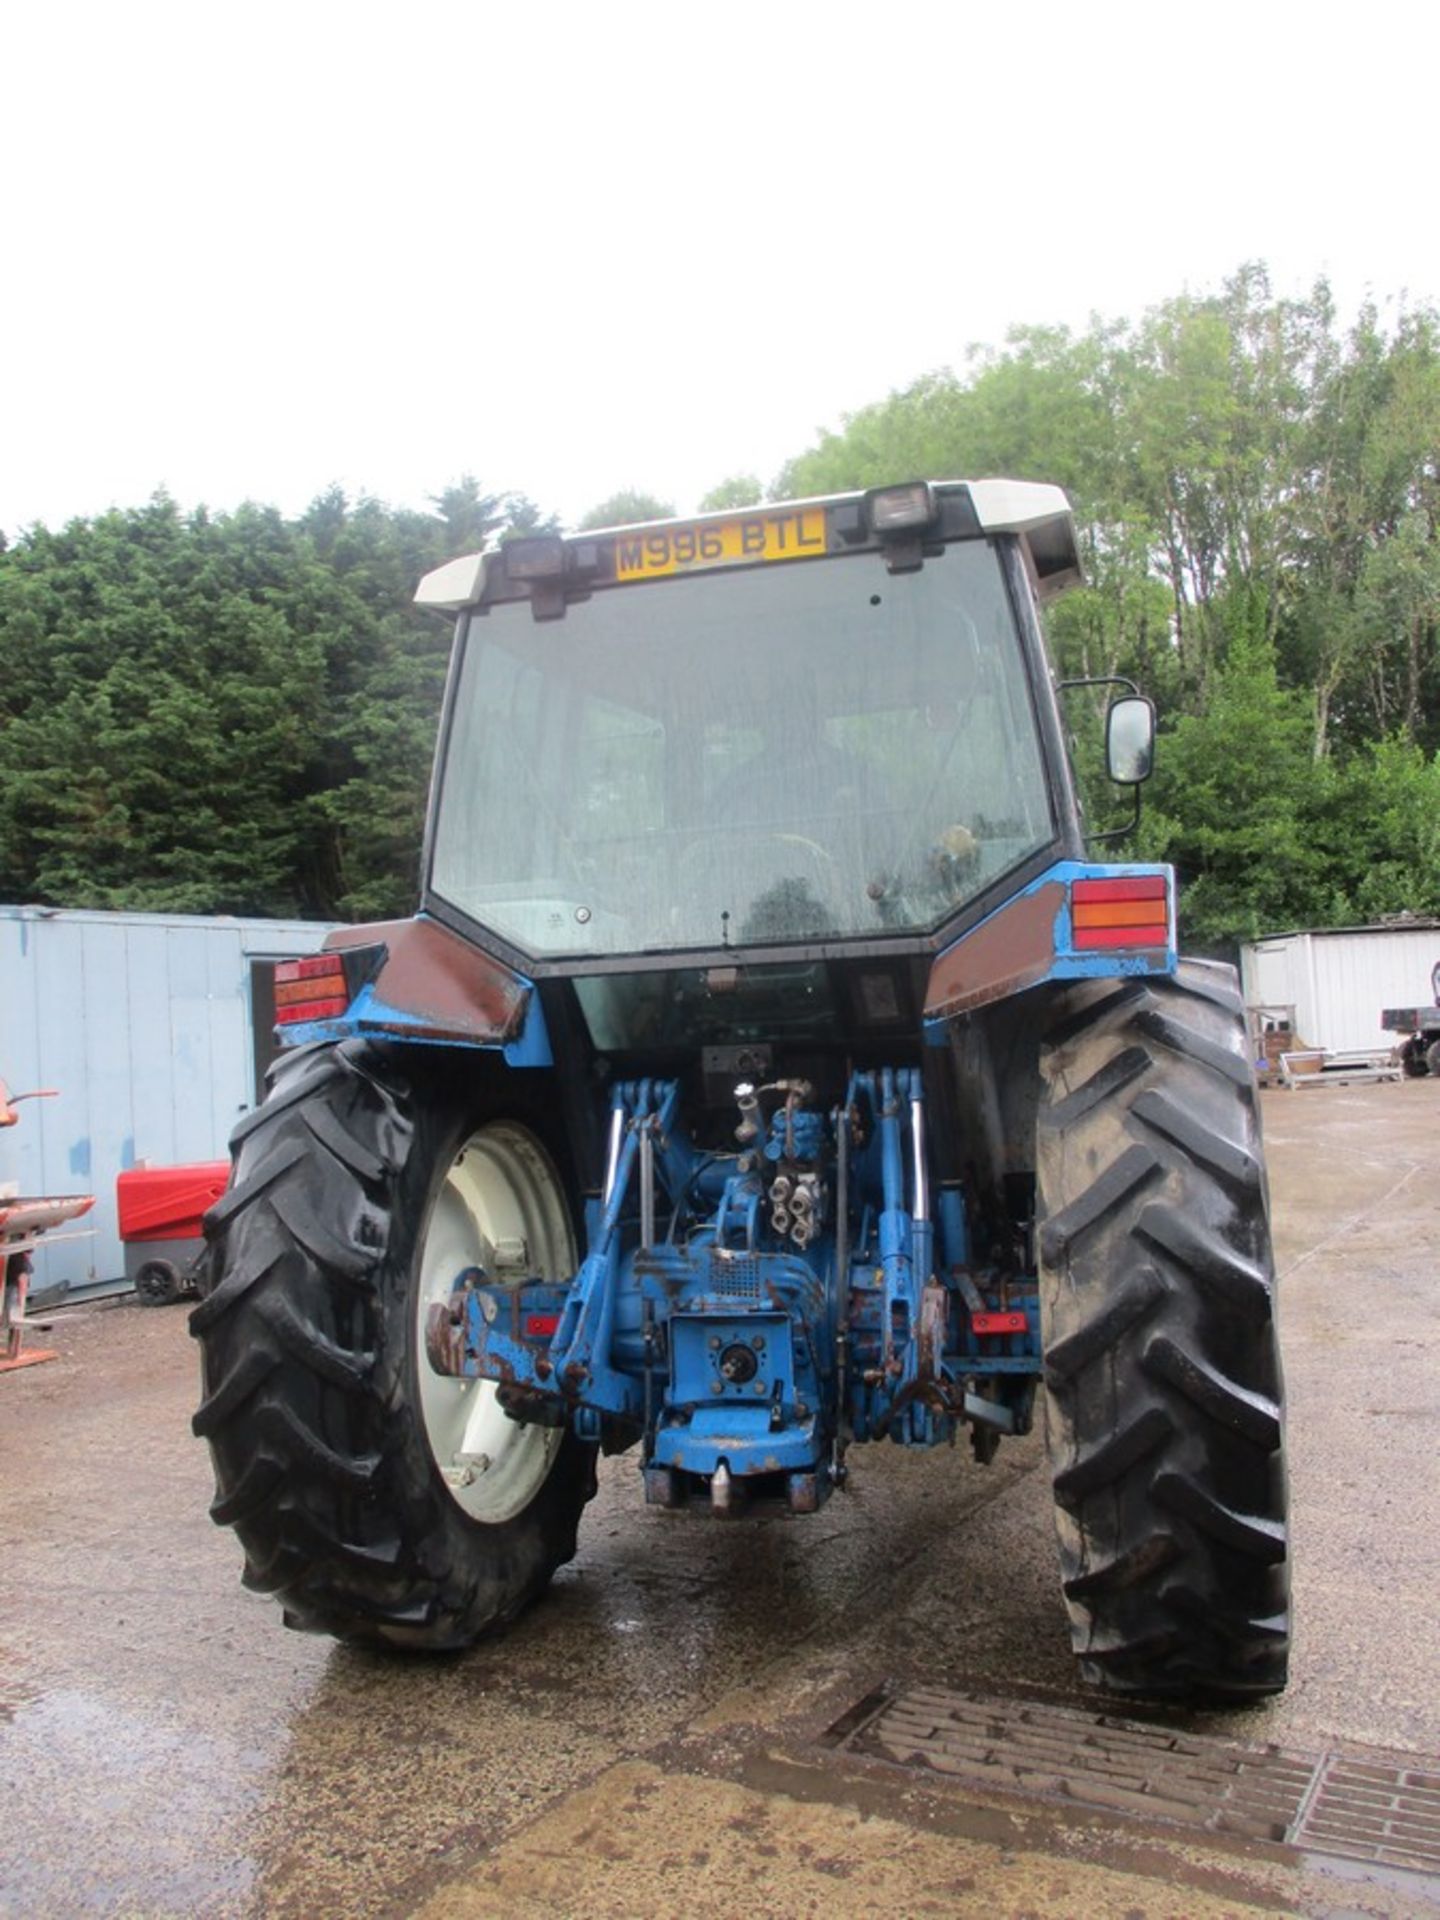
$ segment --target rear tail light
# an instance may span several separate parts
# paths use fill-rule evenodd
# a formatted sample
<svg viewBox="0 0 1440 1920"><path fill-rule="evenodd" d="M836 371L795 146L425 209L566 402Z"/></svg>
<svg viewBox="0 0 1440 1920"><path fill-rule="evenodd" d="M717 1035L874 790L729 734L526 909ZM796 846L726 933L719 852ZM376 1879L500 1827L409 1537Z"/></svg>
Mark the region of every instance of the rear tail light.
<svg viewBox="0 0 1440 1920"><path fill-rule="evenodd" d="M276 964L274 977L276 1025L284 1025L339 1016L346 1011L351 998L341 957L337 954L323 954L309 958Z"/></svg>
<svg viewBox="0 0 1440 1920"><path fill-rule="evenodd" d="M1072 923L1072 944L1075 951L1169 946L1169 903L1167 879L1162 875L1134 875L1122 877L1076 880L1071 887Z"/></svg>

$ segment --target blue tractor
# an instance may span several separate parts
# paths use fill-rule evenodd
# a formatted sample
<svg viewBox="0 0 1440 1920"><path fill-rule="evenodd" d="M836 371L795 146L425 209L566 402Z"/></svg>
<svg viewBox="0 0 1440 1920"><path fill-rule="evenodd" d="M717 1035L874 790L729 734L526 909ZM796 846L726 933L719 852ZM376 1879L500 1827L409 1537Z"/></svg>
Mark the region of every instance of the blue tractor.
<svg viewBox="0 0 1440 1920"><path fill-rule="evenodd" d="M214 1454L217 1518L240 1535L247 1585L276 1594L290 1625L393 1648L456 1649L513 1618L572 1554L600 1452L634 1451L651 1504L707 1514L810 1513L843 1487L858 1443L928 1448L965 1438L982 1464L1045 1410L1065 1606L1085 1677L1123 1692L1255 1697L1283 1687L1289 1646L1281 1389L1259 1114L1234 974L1177 957L1173 874L1090 858L1040 622L1041 603L1079 578L1073 519L1058 488L989 480L919 484L565 538L524 538L428 575L418 601L457 620L416 918L332 934L323 953L276 969L282 1050L265 1102L235 1129L231 1186L209 1215L198 1430ZM1109 773L1133 785L1149 772L1154 712L1129 688L1107 707Z"/></svg>

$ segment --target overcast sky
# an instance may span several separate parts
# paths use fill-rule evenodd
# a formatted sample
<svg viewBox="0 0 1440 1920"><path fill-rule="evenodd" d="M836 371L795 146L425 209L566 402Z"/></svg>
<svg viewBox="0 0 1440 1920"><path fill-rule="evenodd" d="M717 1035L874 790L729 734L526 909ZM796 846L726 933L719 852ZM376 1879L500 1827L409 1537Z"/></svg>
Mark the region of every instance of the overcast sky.
<svg viewBox="0 0 1440 1920"><path fill-rule="evenodd" d="M823 425L1024 322L1084 325L1092 312L1129 317L1186 288L1209 291L1246 258L1267 260L1278 291L1299 293L1326 273L1342 303L1440 300L1436 141L1440 6L1401 0L1361 9L1309 1L979 6L901 0L527 7L441 1L69 6L14 6L0 42L0 526L8 532L142 501L163 485L186 507L260 499L296 512L329 483L415 506L466 471L574 518L620 486L640 486L688 508L723 476L751 469L767 479Z"/></svg>

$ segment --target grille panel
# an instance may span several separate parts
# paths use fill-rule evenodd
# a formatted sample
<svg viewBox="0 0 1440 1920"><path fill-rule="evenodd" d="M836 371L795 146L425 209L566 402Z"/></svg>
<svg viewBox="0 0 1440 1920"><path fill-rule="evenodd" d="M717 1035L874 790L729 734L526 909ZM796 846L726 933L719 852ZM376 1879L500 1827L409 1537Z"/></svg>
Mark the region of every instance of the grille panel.
<svg viewBox="0 0 1440 1920"><path fill-rule="evenodd" d="M710 1256L710 1290L713 1294L748 1304L762 1304L761 1262L751 1255L723 1255L713 1249Z"/></svg>

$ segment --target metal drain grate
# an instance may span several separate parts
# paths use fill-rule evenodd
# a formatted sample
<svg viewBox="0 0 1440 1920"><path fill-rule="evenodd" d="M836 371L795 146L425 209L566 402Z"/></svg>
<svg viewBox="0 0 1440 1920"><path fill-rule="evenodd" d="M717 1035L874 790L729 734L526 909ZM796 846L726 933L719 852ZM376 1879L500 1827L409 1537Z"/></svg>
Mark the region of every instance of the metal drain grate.
<svg viewBox="0 0 1440 1920"><path fill-rule="evenodd" d="M1321 1765L1318 1782L1297 1832L1289 1837L1297 1845L1379 1863L1440 1873L1440 1766L1434 1770L1373 1764L1349 1755L1330 1754Z"/></svg>
<svg viewBox="0 0 1440 1920"><path fill-rule="evenodd" d="M985 1785L1357 1859L1431 1873L1440 1872L1440 1767L1387 1765L1351 1753L1308 1754L1271 1745L1249 1746L1184 1730L1025 1699L1002 1700L923 1686L894 1696L873 1694L834 1724L829 1740L853 1751Z"/></svg>

